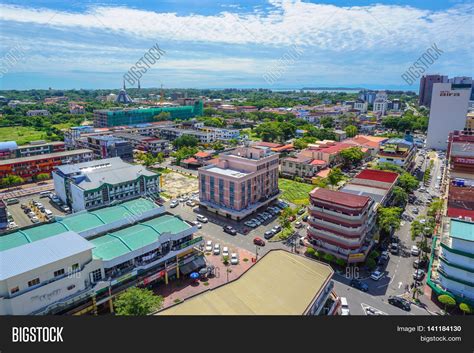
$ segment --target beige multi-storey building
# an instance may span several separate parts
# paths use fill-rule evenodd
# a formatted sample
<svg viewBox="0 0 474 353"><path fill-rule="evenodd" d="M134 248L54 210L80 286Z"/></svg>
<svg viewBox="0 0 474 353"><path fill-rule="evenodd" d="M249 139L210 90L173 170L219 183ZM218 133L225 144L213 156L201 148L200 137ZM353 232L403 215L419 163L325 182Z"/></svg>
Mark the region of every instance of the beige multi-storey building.
<svg viewBox="0 0 474 353"><path fill-rule="evenodd" d="M199 169L199 179L200 201L201 205L211 211L236 220L240 220L265 205L276 199L279 193L278 184L278 173L279 155L267 148L251 147L240 147L228 152L220 154L217 162Z"/></svg>

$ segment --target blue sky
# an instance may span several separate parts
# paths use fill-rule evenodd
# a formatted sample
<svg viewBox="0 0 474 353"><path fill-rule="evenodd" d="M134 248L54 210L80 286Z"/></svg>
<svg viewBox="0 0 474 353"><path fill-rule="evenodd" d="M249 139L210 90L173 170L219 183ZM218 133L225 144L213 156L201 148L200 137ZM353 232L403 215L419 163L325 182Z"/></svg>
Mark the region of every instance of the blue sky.
<svg viewBox="0 0 474 353"><path fill-rule="evenodd" d="M199 1L173 0L147 1L85 0L58 1L54 0L28 1L8 0L0 2L0 89L60 88L116 88L121 86L122 76L148 49L157 44L167 53L143 75L141 87L182 87L211 88L234 87L297 88L305 86L342 86L417 90L417 83L408 86L400 76L434 43L444 52L427 72L455 76L474 76L474 26L472 2L462 0L418 0L386 1L354 0L298 1L294 0L246 1Z"/></svg>

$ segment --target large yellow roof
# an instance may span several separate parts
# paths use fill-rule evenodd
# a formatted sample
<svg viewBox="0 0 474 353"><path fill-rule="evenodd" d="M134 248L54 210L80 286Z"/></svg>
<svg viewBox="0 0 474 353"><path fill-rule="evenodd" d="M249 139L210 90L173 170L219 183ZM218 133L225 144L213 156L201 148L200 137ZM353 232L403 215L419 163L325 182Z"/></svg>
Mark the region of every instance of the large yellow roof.
<svg viewBox="0 0 474 353"><path fill-rule="evenodd" d="M188 299L181 303L157 313L157 315L303 315L319 292L325 287L325 283L332 277L333 271L328 265L282 250L273 250L260 259L257 263L238 279L230 283Z"/></svg>

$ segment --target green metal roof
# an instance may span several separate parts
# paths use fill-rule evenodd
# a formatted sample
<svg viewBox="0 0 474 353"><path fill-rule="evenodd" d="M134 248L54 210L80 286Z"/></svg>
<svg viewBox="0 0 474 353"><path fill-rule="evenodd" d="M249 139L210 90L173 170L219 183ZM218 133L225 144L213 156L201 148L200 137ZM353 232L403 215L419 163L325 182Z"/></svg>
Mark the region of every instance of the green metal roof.
<svg viewBox="0 0 474 353"><path fill-rule="evenodd" d="M451 219L450 226L450 233L451 237L463 240L474 242L474 223L469 222L455 219Z"/></svg>
<svg viewBox="0 0 474 353"><path fill-rule="evenodd" d="M171 215L164 215L145 222L90 240L96 246L93 250L93 254L95 258L101 258L104 260L110 260L158 241L161 234L168 232L175 234L192 227L190 225L178 218Z"/></svg>
<svg viewBox="0 0 474 353"><path fill-rule="evenodd" d="M87 212L83 212L67 216L53 223L44 224L10 233L0 237L0 251L5 250L19 246L35 241L60 234L66 231L82 232L91 229L123 219L132 218L158 207L154 202L140 197L139 199L131 200L115 206L108 207L94 211Z"/></svg>

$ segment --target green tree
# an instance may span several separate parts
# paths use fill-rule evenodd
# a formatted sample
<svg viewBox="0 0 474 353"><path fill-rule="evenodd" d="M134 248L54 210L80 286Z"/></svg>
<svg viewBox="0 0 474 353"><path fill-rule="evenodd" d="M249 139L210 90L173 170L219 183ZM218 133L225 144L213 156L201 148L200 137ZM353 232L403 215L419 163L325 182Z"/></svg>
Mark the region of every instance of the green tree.
<svg viewBox="0 0 474 353"><path fill-rule="evenodd" d="M293 145L295 149L301 150L307 148L308 144L303 138L299 139L295 139L293 142Z"/></svg>
<svg viewBox="0 0 474 353"><path fill-rule="evenodd" d="M436 198L431 203L427 211L427 215L433 217L434 217L442 210L444 203L444 202L442 199Z"/></svg>
<svg viewBox="0 0 474 353"><path fill-rule="evenodd" d="M411 193L412 191L416 190L419 184L419 181L414 177L410 174L406 172L405 172L399 177L398 181L398 185L406 191L407 193Z"/></svg>
<svg viewBox="0 0 474 353"><path fill-rule="evenodd" d="M341 267L345 267L347 264L347 263L344 259L338 258L336 260L336 264Z"/></svg>
<svg viewBox="0 0 474 353"><path fill-rule="evenodd" d="M42 181L50 179L50 174L48 173L41 173L37 175L36 178L37 181Z"/></svg>
<svg viewBox="0 0 474 353"><path fill-rule="evenodd" d="M333 127L334 125L334 119L331 117L323 117L320 119L320 123L324 128L328 129Z"/></svg>
<svg viewBox="0 0 474 353"><path fill-rule="evenodd" d="M180 148L185 147L193 147L197 146L199 141L198 141L196 137L189 135L182 135L174 140L172 143L175 148L179 150Z"/></svg>
<svg viewBox="0 0 474 353"><path fill-rule="evenodd" d="M395 186L393 189L392 193L393 197L393 204L397 206L403 206L407 203L408 199L408 195L406 191L402 188L398 186Z"/></svg>
<svg viewBox="0 0 474 353"><path fill-rule="evenodd" d="M154 155L150 152L148 152L140 157L143 163L146 167L149 167L157 163L158 159L157 157L153 156Z"/></svg>
<svg viewBox="0 0 474 353"><path fill-rule="evenodd" d="M147 315L161 308L163 303L163 297L154 295L151 290L135 287L131 287L119 295L115 301L114 305L116 314L122 316L142 316Z"/></svg>
<svg viewBox="0 0 474 353"><path fill-rule="evenodd" d="M379 163L373 168L375 169L389 171L395 172L400 174L404 173L404 169L394 164L386 162L381 162L383 163Z"/></svg>
<svg viewBox="0 0 474 353"><path fill-rule="evenodd" d="M339 168L332 168L327 177L328 183L333 186L333 187L338 185L340 181L344 180L344 176L342 172Z"/></svg>
<svg viewBox="0 0 474 353"><path fill-rule="evenodd" d="M444 311L446 311L448 307L454 307L456 304L456 302L454 298L449 295L445 294L438 296L438 301L442 304L444 305Z"/></svg>
<svg viewBox="0 0 474 353"><path fill-rule="evenodd" d="M156 158L156 163L163 163L165 159L165 157L163 153L162 152L158 152L160 153L157 153Z"/></svg>
<svg viewBox="0 0 474 353"><path fill-rule="evenodd" d="M396 207L379 207L377 214L377 222L379 227L385 234L389 234L394 231L400 228L400 217L403 209Z"/></svg>
<svg viewBox="0 0 474 353"><path fill-rule="evenodd" d="M280 223L283 228L287 228L291 226L291 222L290 219L291 217L296 215L297 211L297 210L291 208L291 207L287 207L283 209L279 217L279 219Z"/></svg>
<svg viewBox="0 0 474 353"><path fill-rule="evenodd" d="M224 145L220 142L218 141L212 144L212 149L216 151L220 151L224 150Z"/></svg>
<svg viewBox="0 0 474 353"><path fill-rule="evenodd" d="M309 246L306 250L306 255L311 257L315 257L316 256L316 252L314 248L310 247Z"/></svg>
<svg viewBox="0 0 474 353"><path fill-rule="evenodd" d="M372 258L369 257L366 261L366 266L371 270L375 269L377 265L376 261Z"/></svg>
<svg viewBox="0 0 474 353"><path fill-rule="evenodd" d="M460 303L459 306L460 310L465 314L472 314L474 311L472 307L469 304L465 303Z"/></svg>
<svg viewBox="0 0 474 353"><path fill-rule="evenodd" d="M190 157L199 151L198 150L196 147L181 147L181 148L174 152L172 155L175 159L176 160L176 164L179 165L181 161L182 160Z"/></svg>
<svg viewBox="0 0 474 353"><path fill-rule="evenodd" d="M340 151L339 156L343 159L343 163L346 167L355 165L359 164L362 160L364 156L364 154L361 149L360 147L351 147Z"/></svg>
<svg viewBox="0 0 474 353"><path fill-rule="evenodd" d="M357 127L353 125L349 125L344 129L348 137L353 137L357 135L358 131Z"/></svg>
<svg viewBox="0 0 474 353"><path fill-rule="evenodd" d="M16 175L6 175L5 177L0 180L0 185L3 187L8 187L21 184L24 183L24 179Z"/></svg>

